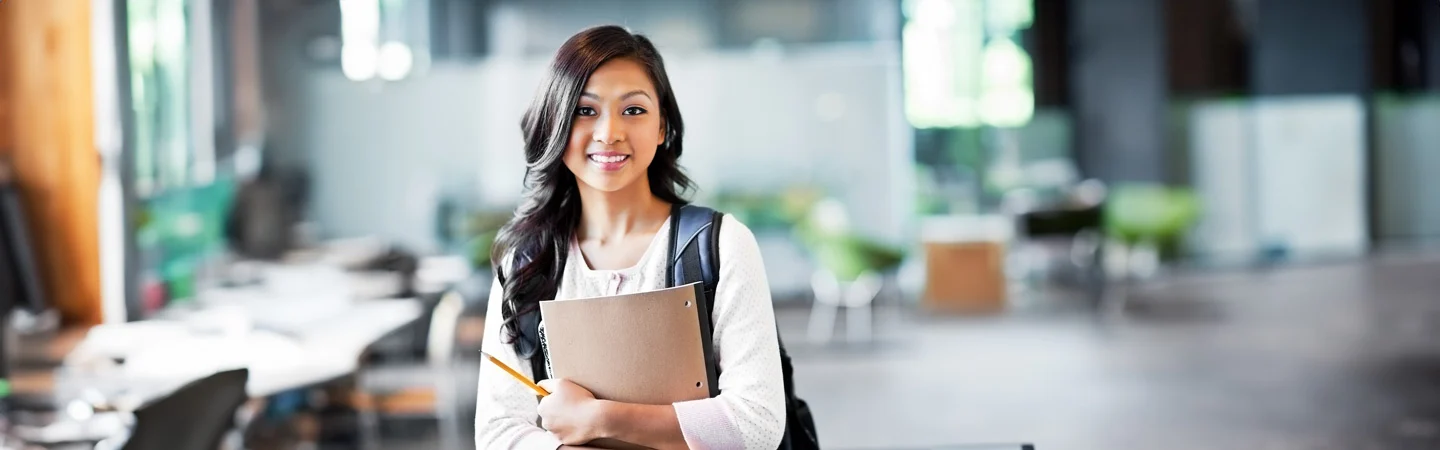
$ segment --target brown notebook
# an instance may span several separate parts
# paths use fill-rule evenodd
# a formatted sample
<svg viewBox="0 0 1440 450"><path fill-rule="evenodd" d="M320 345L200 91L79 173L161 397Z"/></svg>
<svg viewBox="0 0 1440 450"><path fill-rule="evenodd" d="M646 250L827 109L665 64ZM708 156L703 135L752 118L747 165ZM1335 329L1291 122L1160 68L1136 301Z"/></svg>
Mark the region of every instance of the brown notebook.
<svg viewBox="0 0 1440 450"><path fill-rule="evenodd" d="M716 365L712 363L710 309L704 302L703 287L696 283L678 287L632 294L592 298L545 301L540 304L545 324L545 338L551 364L551 378L565 378L590 391L598 398L629 403L662 404L707 398L718 394Z"/></svg>

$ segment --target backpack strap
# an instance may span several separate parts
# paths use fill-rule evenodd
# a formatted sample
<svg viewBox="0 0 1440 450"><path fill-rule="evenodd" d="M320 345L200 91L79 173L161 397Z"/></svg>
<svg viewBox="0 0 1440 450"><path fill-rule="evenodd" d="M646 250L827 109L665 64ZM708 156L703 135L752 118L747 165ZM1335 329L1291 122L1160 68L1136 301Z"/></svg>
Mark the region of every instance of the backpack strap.
<svg viewBox="0 0 1440 450"><path fill-rule="evenodd" d="M703 284L704 298L699 310L704 356L707 363L707 374L712 398L720 394L718 386L719 364L714 352L712 309L720 276L719 237L723 214L708 208L692 205L677 205L672 209L669 257L670 265L667 277L671 287L699 282ZM807 407L795 397L791 361L776 331L781 359L783 384L786 395L786 426L781 442L777 448L781 450L818 449L818 443L814 437L814 424Z"/></svg>
<svg viewBox="0 0 1440 450"><path fill-rule="evenodd" d="M701 282L704 298L697 298L697 304L703 348L711 397L719 395L718 381L719 369L713 346L713 334L712 309L719 280L719 232L723 214L706 207L676 204L672 208L669 247L667 254L668 268L667 279L671 288Z"/></svg>
<svg viewBox="0 0 1440 450"><path fill-rule="evenodd" d="M670 236L670 246L668 254L669 266L667 277L672 287L698 282L703 283L707 299L713 299L719 276L719 265L718 242L721 214L709 208L692 205L675 205L672 209Z"/></svg>
<svg viewBox="0 0 1440 450"><path fill-rule="evenodd" d="M540 308L537 308L516 318L519 334L516 338L517 350L517 357L523 360L528 360L532 370L532 378L537 382L548 378L548 372L545 366L538 331L541 318ZM497 281L503 286L506 281L505 273L513 268L529 262L528 256L511 254L515 258L503 258L506 263L496 267ZM531 355L527 359L526 355Z"/></svg>

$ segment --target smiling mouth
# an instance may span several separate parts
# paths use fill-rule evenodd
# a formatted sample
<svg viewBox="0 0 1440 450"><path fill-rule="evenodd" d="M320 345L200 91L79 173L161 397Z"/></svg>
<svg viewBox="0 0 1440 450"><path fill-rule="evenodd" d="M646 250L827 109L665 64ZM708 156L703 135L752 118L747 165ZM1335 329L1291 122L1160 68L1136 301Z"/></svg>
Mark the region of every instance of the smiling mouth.
<svg viewBox="0 0 1440 450"><path fill-rule="evenodd" d="M630 157L630 155L610 155L592 154L587 157L590 161L602 164L613 164L627 161Z"/></svg>

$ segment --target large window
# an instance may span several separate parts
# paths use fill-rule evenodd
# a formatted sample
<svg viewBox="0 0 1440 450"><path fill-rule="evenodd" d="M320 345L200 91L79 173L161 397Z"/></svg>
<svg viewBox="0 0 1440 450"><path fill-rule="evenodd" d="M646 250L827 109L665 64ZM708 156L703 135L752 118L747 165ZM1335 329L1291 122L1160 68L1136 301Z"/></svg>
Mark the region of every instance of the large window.
<svg viewBox="0 0 1440 450"><path fill-rule="evenodd" d="M903 4L905 22L902 39L902 52L907 120L917 128L971 127L983 126L1012 127L1024 125L1033 116L1034 106L1031 58L1018 42L1020 34L1034 22L1031 0L906 0Z"/></svg>
<svg viewBox="0 0 1440 450"><path fill-rule="evenodd" d="M183 186L189 183L192 155L189 136L190 99L188 87L188 50L186 5L184 0L133 0L127 3L127 21L131 98L134 117L135 194L145 197L165 188Z"/></svg>

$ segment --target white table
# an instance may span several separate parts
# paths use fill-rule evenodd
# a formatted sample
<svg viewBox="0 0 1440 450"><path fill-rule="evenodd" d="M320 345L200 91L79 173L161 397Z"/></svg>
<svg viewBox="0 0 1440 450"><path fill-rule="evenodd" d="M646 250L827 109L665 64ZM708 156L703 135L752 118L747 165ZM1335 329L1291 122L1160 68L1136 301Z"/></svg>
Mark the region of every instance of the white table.
<svg viewBox="0 0 1440 450"><path fill-rule="evenodd" d="M358 301L328 317L312 320L288 333L252 328L216 332L214 324L202 325L204 320L187 320L213 313L230 314L233 310L224 308L202 309L172 315L170 320L152 320L95 327L67 358L67 365L57 373L56 393L60 398L107 402L121 411L132 411L216 372L243 367L250 370L246 392L256 398L320 384L355 372L366 348L388 334L416 320L422 314L420 302L411 299ZM106 438L127 425L108 420L118 416L101 414L86 420L63 419L44 427L24 427L16 433L33 442L54 442ZM124 359L124 363L116 365L114 359Z"/></svg>
<svg viewBox="0 0 1440 450"><path fill-rule="evenodd" d="M252 362L247 391L254 397L268 396L279 392L324 382L355 372L363 354L368 347L386 335L416 320L422 315L421 304L414 300L374 300L367 302L340 316L313 324L296 337L300 344L301 360L297 363L268 363L263 359Z"/></svg>
<svg viewBox="0 0 1440 450"><path fill-rule="evenodd" d="M187 384L224 370L248 368L247 394L256 398L321 384L356 372L365 350L380 339L423 316L422 305L416 299L374 299L366 293L395 284L390 278L351 273L327 264L251 264L264 282L242 288L201 288L196 301L167 308L151 320L95 326L67 356L65 364L56 373L55 395L63 401L78 399L94 403L104 402L121 411L132 411L164 397ZM29 431L27 439L43 442L106 437L108 427L93 427L100 420L63 421Z"/></svg>
<svg viewBox="0 0 1440 450"><path fill-rule="evenodd" d="M262 397L331 380L355 372L365 349L384 336L416 320L422 313L420 302L410 299L359 301L340 309L333 314L280 328L267 326L262 318L255 317L253 322L241 319L232 324L208 323L202 316L244 315L228 308L198 309L168 320L153 320L95 327L67 359L67 372L73 376L63 383L92 388L115 400L118 407L135 407L164 396L183 385L219 371L247 367L250 371L247 391L253 397ZM116 365L107 362L123 358L123 363Z"/></svg>

